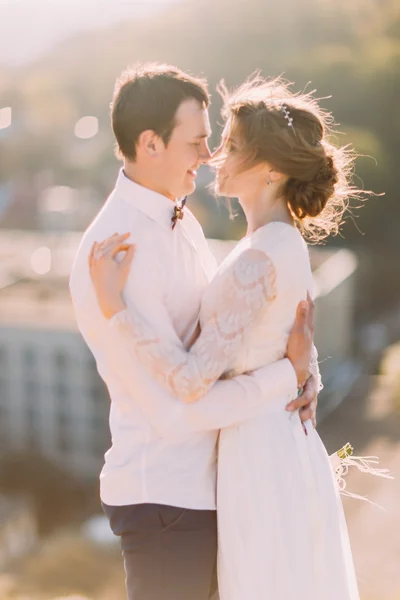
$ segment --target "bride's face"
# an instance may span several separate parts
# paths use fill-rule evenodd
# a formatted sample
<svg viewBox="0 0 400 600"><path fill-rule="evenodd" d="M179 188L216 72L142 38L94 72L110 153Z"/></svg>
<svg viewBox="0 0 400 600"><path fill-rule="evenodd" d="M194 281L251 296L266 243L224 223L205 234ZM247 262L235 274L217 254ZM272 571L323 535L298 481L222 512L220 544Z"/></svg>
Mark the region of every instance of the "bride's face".
<svg viewBox="0 0 400 600"><path fill-rule="evenodd" d="M247 165L249 154L239 136L232 131L228 125L223 132L221 144L214 154L213 158L213 162L216 168L216 191L218 195L224 196L230 198L240 198L264 187L267 183L269 166L264 163L258 164L251 167Z"/></svg>

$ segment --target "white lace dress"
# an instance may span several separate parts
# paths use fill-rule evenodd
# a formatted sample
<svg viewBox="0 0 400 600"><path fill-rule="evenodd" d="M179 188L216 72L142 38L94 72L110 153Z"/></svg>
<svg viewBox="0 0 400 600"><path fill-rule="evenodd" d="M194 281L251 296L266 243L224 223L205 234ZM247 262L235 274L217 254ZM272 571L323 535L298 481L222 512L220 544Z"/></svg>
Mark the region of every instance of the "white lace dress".
<svg viewBox="0 0 400 600"><path fill-rule="evenodd" d="M328 455L316 431L307 422L305 434L298 414L285 411L286 399L276 397L259 417L221 431L219 442L217 496L219 539L218 566L220 600L355 600L359 598L347 530L339 493ZM200 316L201 334L188 353L183 346L167 346L139 313L123 311L111 319L111 327L118 327L129 340L135 352L162 384L183 401L192 402L201 397L217 379L251 371L283 357L298 303L312 290L312 278L307 247L298 231L285 223L270 223L243 239L222 264L204 294Z"/></svg>

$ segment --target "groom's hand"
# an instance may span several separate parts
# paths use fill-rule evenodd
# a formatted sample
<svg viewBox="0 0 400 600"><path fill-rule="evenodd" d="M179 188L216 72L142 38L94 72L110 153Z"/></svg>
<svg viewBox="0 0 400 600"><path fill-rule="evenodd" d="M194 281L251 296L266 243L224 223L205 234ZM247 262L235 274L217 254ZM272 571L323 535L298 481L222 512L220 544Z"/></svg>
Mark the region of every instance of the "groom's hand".
<svg viewBox="0 0 400 600"><path fill-rule="evenodd" d="M300 397L309 402L299 409L299 413L302 423L310 419L311 419L314 429L316 426L316 415L318 399L318 383L317 378L312 374L307 381L304 387Z"/></svg>
<svg viewBox="0 0 400 600"><path fill-rule="evenodd" d="M318 380L312 375L311 375L302 389L300 395L286 406L286 410L292 412L298 409L301 420L303 423L308 420L311 419L313 426L316 427L316 412L317 408Z"/></svg>
<svg viewBox="0 0 400 600"><path fill-rule="evenodd" d="M296 373L299 388L303 388L309 377L309 369L314 330L314 304L310 296L308 295L307 301L302 301L298 306L296 314L296 319L290 334L287 347L287 356L291 362Z"/></svg>

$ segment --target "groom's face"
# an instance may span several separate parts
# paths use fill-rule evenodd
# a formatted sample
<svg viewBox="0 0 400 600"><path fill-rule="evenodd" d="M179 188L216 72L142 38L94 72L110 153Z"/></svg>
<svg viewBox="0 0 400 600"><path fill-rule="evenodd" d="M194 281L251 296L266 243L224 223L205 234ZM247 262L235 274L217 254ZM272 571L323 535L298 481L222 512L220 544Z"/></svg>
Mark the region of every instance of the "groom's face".
<svg viewBox="0 0 400 600"><path fill-rule="evenodd" d="M208 147L208 139L211 133L208 110L202 106L194 99L188 99L181 103L175 115L176 125L168 143L164 148L159 161L159 175L162 179L165 194L173 198L180 198L190 194L195 190L197 171L200 165L207 163L210 158L210 151Z"/></svg>

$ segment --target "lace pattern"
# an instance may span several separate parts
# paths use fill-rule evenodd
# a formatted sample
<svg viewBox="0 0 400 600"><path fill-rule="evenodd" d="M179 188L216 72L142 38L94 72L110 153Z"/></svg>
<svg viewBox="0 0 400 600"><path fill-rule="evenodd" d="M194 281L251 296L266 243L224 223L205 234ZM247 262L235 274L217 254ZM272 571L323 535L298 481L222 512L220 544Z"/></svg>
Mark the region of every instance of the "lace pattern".
<svg viewBox="0 0 400 600"><path fill-rule="evenodd" d="M111 324L122 332L130 348L157 379L174 395L186 402L194 401L206 393L211 386L227 371L235 355L241 348L248 330L257 326L269 304L273 302L276 296L276 276L274 264L264 251L256 249L247 249L236 258L223 272L219 273L213 283L215 289L213 309L203 326L199 337L188 352L181 343L172 344L161 339L136 308L123 311L112 318Z"/></svg>
<svg viewBox="0 0 400 600"><path fill-rule="evenodd" d="M313 344L312 351L310 361L309 371L310 375L313 375L317 380L317 385L318 385L317 389L318 393L322 390L324 386L323 386L319 369L318 360L318 353L316 348Z"/></svg>

